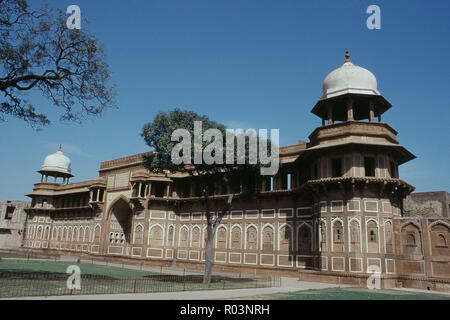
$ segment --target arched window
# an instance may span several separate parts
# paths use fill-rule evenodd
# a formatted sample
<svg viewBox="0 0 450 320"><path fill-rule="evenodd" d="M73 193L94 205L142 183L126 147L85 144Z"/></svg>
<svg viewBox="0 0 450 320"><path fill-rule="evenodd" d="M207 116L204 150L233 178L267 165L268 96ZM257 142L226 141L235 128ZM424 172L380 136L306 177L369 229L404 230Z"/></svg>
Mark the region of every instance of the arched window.
<svg viewBox="0 0 450 320"><path fill-rule="evenodd" d="M154 225L156 226L151 227L149 237L150 237L149 241L149 245L152 246L162 246L163 244L163 229L158 225Z"/></svg>
<svg viewBox="0 0 450 320"><path fill-rule="evenodd" d="M72 227L69 227L68 230L66 238L66 241L72 241L73 234Z"/></svg>
<svg viewBox="0 0 450 320"><path fill-rule="evenodd" d="M393 253L393 227L391 222L386 220L384 228L385 232L385 241L386 253Z"/></svg>
<svg viewBox="0 0 450 320"><path fill-rule="evenodd" d="M216 241L217 246L215 246L219 249L225 249L227 246L227 233L225 228L223 227L219 227L219 230L218 228L216 236L217 238L217 243Z"/></svg>
<svg viewBox="0 0 450 320"><path fill-rule="evenodd" d="M438 247L442 247L446 248L447 246L447 244L446 239L444 234L439 234L437 238L438 239L437 244Z"/></svg>
<svg viewBox="0 0 450 320"><path fill-rule="evenodd" d="M268 226L267 226L263 229L262 234L262 250L270 250L268 251L274 250L274 232L272 227Z"/></svg>
<svg viewBox="0 0 450 320"><path fill-rule="evenodd" d="M192 235L191 233L192 238L191 247L196 248L200 248L201 244L201 231L199 227L194 227L192 230Z"/></svg>
<svg viewBox="0 0 450 320"><path fill-rule="evenodd" d="M288 252L293 249L291 248L292 238L292 231L290 226L289 225L285 225L279 229L279 250L282 251Z"/></svg>
<svg viewBox="0 0 450 320"><path fill-rule="evenodd" d="M361 250L360 241L360 225L359 221L353 219L350 223L350 251L353 252L358 252Z"/></svg>
<svg viewBox="0 0 450 320"><path fill-rule="evenodd" d="M68 234L68 230L65 226L63 229L62 238L61 240L63 241L67 241Z"/></svg>
<svg viewBox="0 0 450 320"><path fill-rule="evenodd" d="M90 242L91 238L90 240L91 236L91 229L88 227L85 228L84 238L84 242Z"/></svg>
<svg viewBox="0 0 450 320"><path fill-rule="evenodd" d="M36 239L41 240L42 236L42 226L38 226L37 230Z"/></svg>
<svg viewBox="0 0 450 320"><path fill-rule="evenodd" d="M343 227L343 223L339 220L335 220L332 226L333 232L333 251L336 252L343 252L344 244Z"/></svg>
<svg viewBox="0 0 450 320"><path fill-rule="evenodd" d="M82 225L79 229L79 241L82 243L86 241L84 239L85 235L85 229Z"/></svg>
<svg viewBox="0 0 450 320"><path fill-rule="evenodd" d="M142 225L138 225L135 227L134 236L134 244L138 244L139 245L143 244L143 229Z"/></svg>
<svg viewBox="0 0 450 320"><path fill-rule="evenodd" d="M414 233L408 233L407 236L407 245L410 246L416 246L416 242Z"/></svg>
<svg viewBox="0 0 450 320"><path fill-rule="evenodd" d="M242 235L241 228L237 226L236 226L232 228L231 235L231 248L234 249L241 249L242 247Z"/></svg>
<svg viewBox="0 0 450 320"><path fill-rule="evenodd" d="M257 243L258 238L257 235L257 231L256 227L252 226L251 226L247 228L246 233L246 249L255 250L257 249L258 241Z"/></svg>
<svg viewBox="0 0 450 320"><path fill-rule="evenodd" d="M50 236L50 226L46 226L44 230L44 240L49 240Z"/></svg>
<svg viewBox="0 0 450 320"><path fill-rule="evenodd" d="M96 226L94 230L94 242L96 243L100 243L100 233L101 231L100 226Z"/></svg>
<svg viewBox="0 0 450 320"><path fill-rule="evenodd" d="M304 224L298 228L298 234L297 238L298 244L298 252L304 254L309 254L311 253L311 249L312 237L311 229L308 225Z"/></svg>
<svg viewBox="0 0 450 320"><path fill-rule="evenodd" d="M179 240L180 246L181 247L185 248L188 247L188 231L187 227L182 227L180 230Z"/></svg>
<svg viewBox="0 0 450 320"><path fill-rule="evenodd" d="M378 243L378 226L376 222L372 220L371 220L367 222L367 238L368 252L373 253L377 253L379 248Z"/></svg>
<svg viewBox="0 0 450 320"><path fill-rule="evenodd" d="M334 242L336 243L340 243L343 241L342 237L342 233L343 229L342 224L340 221L336 221L334 224L333 228L334 230Z"/></svg>
<svg viewBox="0 0 450 320"><path fill-rule="evenodd" d="M402 253L407 254L422 254L421 238L420 231L419 227L412 223L409 223L402 227L401 231Z"/></svg>
<svg viewBox="0 0 450 320"><path fill-rule="evenodd" d="M439 223L434 224L431 229L430 235L433 248L433 253L440 256L447 256L450 252L449 248L448 247L448 239L450 239L450 227L445 224L439 222Z"/></svg>

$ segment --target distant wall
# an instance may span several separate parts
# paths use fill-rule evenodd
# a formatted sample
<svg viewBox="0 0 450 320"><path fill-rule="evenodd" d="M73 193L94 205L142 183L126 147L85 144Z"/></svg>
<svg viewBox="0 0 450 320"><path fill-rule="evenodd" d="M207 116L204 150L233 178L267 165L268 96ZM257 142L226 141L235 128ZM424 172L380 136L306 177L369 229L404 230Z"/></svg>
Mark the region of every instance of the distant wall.
<svg viewBox="0 0 450 320"><path fill-rule="evenodd" d="M406 197L404 201L404 212L405 216L412 216L437 217L435 216L444 217L450 217L449 213L450 199L448 192L444 191L438 191L434 192L427 192L413 193Z"/></svg>
<svg viewBox="0 0 450 320"><path fill-rule="evenodd" d="M7 201L0 203L0 249L13 249L21 247L23 237L26 218L26 214L24 209L30 206L30 203L25 201Z"/></svg>

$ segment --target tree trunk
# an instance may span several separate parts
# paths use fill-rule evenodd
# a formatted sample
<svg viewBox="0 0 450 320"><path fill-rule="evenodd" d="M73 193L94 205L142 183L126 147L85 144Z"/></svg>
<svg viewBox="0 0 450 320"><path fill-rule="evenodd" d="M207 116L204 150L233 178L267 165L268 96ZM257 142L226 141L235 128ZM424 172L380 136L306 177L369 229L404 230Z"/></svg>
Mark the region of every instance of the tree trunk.
<svg viewBox="0 0 450 320"><path fill-rule="evenodd" d="M205 249L205 270L203 282L204 285L209 286L211 279L212 271L214 264L214 248L213 244L215 232L215 228L213 227L211 223L207 226L206 248Z"/></svg>
<svg viewBox="0 0 450 320"><path fill-rule="evenodd" d="M205 202L207 222L207 232L205 254L205 271L203 281L204 286L209 286L211 281L212 270L214 265L214 238L216 230L220 224L221 221L224 214L230 209L233 196L233 194L230 195L226 204L224 208L213 222L210 211L210 203L207 189L205 192Z"/></svg>

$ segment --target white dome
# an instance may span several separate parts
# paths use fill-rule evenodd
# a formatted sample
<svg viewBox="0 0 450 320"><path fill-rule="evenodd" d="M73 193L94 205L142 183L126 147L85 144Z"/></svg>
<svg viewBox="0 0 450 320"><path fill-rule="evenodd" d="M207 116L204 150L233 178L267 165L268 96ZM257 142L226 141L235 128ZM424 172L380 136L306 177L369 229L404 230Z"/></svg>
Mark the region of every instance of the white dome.
<svg viewBox="0 0 450 320"><path fill-rule="evenodd" d="M57 172L71 175L71 161L68 157L64 155L60 147L58 151L56 153L48 155L45 159L41 171Z"/></svg>
<svg viewBox="0 0 450 320"><path fill-rule="evenodd" d="M346 61L341 67L328 74L323 83L323 95L321 99L325 99L334 97L349 93L357 94L376 95L381 95L377 88L377 81L373 73L366 69L355 65L350 61L348 51L346 54Z"/></svg>

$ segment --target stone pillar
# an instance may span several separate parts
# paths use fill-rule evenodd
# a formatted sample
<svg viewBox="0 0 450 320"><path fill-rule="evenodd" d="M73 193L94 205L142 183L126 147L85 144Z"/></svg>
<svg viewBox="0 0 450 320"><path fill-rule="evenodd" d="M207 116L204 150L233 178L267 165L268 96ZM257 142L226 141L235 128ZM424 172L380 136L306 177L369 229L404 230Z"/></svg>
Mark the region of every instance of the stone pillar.
<svg viewBox="0 0 450 320"><path fill-rule="evenodd" d="M194 182L191 181L190 184L190 197L193 197L195 194L195 186Z"/></svg>
<svg viewBox="0 0 450 320"><path fill-rule="evenodd" d="M325 119L324 118L320 119L322 120L322 126L325 126Z"/></svg>
<svg viewBox="0 0 450 320"><path fill-rule="evenodd" d="M422 250L424 258L424 271L425 275L430 276L434 275L433 274L432 269L432 264L430 260L431 260L432 252L430 249L430 243L431 241L430 232L428 232L429 228L429 223L427 219L421 219L421 229L425 231L426 232L421 232L422 248Z"/></svg>
<svg viewBox="0 0 450 320"><path fill-rule="evenodd" d="M354 120L353 109L353 101L350 97L347 101L347 121L352 121Z"/></svg>
<svg viewBox="0 0 450 320"><path fill-rule="evenodd" d="M332 106L330 105L328 105L328 125L333 124L332 113Z"/></svg>
<svg viewBox="0 0 450 320"><path fill-rule="evenodd" d="M374 121L374 104L371 102L369 106L369 121L372 122Z"/></svg>
<svg viewBox="0 0 450 320"><path fill-rule="evenodd" d="M381 122L381 114L379 114L378 117L378 122Z"/></svg>

